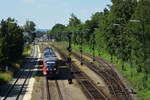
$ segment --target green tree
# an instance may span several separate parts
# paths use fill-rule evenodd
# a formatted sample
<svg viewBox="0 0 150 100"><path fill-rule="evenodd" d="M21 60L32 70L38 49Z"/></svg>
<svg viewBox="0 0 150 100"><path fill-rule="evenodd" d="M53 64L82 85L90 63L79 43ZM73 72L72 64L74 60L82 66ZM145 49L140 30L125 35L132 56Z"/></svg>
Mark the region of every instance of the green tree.
<svg viewBox="0 0 150 100"><path fill-rule="evenodd" d="M26 24L24 26L24 31L29 33L30 42L31 41L33 41L35 37L35 33L36 27L35 29L36 24L32 21L26 21Z"/></svg>
<svg viewBox="0 0 150 100"><path fill-rule="evenodd" d="M23 37L22 32L23 32L21 28L17 25L16 20L11 18L6 19L8 20L2 20L0 26L1 24L0 31L0 59L1 57L0 61L0 65L2 66L6 66L6 65L8 66L13 62L17 60L22 56L23 46Z"/></svg>
<svg viewBox="0 0 150 100"><path fill-rule="evenodd" d="M70 19L69 17L69 25L67 26L73 26L74 27L82 23L81 22L72 12L71 17Z"/></svg>
<svg viewBox="0 0 150 100"><path fill-rule="evenodd" d="M60 41L64 40L65 36L65 25L59 24L55 24L57 25L54 25L52 29L48 32L48 35L52 38L57 39L55 40Z"/></svg>
<svg viewBox="0 0 150 100"><path fill-rule="evenodd" d="M149 29L150 25L150 9L149 4L150 6L150 1L148 0L140 0L138 3L138 5L134 14L131 19L136 21L133 21L128 24L128 30L131 30L129 31L133 33L132 34L129 34L130 38L134 37L135 39L134 43L136 43L136 45L133 45L133 51L132 49L134 58L133 60L139 65L139 70L144 69L145 73L145 79L149 78L147 76L148 72L150 72L150 66L149 68L150 60L150 51L149 53L150 49L150 45L149 47L150 41L150 27Z"/></svg>
<svg viewBox="0 0 150 100"><path fill-rule="evenodd" d="M73 14L71 14L71 17L69 19L69 23L66 29L67 32L71 32L72 33L72 37L73 43L78 43L77 37L80 35L78 28L78 26L79 28L81 23L80 19L79 19Z"/></svg>
<svg viewBox="0 0 150 100"><path fill-rule="evenodd" d="M113 5L112 6L110 12L111 12L108 17L109 18L108 21L107 31L105 36L106 36L108 51L110 52L111 56L115 55L116 56L121 59L122 59L123 62L125 61L128 61L130 59L128 54L130 54L129 50L130 51L132 51L127 49L130 49L126 47L128 47L128 37L126 33L124 31L126 25L129 21L134 13L135 9L137 5L137 1L135 0L112 0ZM123 70L124 68L124 63L123 63L122 68Z"/></svg>

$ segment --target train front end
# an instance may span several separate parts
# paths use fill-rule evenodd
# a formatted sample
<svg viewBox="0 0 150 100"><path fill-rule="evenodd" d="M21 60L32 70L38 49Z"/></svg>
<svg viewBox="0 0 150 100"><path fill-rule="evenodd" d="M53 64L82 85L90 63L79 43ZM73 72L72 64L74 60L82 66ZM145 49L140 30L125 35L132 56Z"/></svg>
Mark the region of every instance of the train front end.
<svg viewBox="0 0 150 100"><path fill-rule="evenodd" d="M44 56L43 65L43 74L47 76L48 77L54 77L56 75L57 71L57 58L55 54L51 48L50 47L48 51L47 49L48 49L47 47L46 52L44 52Z"/></svg>
<svg viewBox="0 0 150 100"><path fill-rule="evenodd" d="M52 60L54 61L50 60L45 62L46 63L46 67L47 75L55 75L57 70L57 68L56 61Z"/></svg>

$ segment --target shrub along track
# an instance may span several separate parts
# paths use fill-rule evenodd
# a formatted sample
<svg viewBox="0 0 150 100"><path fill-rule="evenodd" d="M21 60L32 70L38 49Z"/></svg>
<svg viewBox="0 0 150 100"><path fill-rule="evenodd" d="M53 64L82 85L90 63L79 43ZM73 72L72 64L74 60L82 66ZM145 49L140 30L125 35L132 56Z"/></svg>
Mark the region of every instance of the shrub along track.
<svg viewBox="0 0 150 100"><path fill-rule="evenodd" d="M104 93L99 90L99 89L91 80L86 74L81 71L80 70L77 66L76 68L76 65L72 62L71 66L74 74L73 74L76 79L81 87L82 87L82 89L87 96L90 100L110 100ZM63 51L53 46L61 56L63 59L67 60L68 56L63 52L61 52Z"/></svg>
<svg viewBox="0 0 150 100"><path fill-rule="evenodd" d="M112 66L111 66L102 59L98 57L95 57L95 60L99 63L98 67L96 64L91 63L88 59L84 58L83 59L83 63L92 70L104 79L104 80L108 86L111 94L112 94L115 100L131 100L131 97L128 91L125 86L122 82L117 74L112 68ZM78 59L80 59L80 55L75 52L72 52L73 56L74 56ZM88 57L92 58L92 55L86 54Z"/></svg>

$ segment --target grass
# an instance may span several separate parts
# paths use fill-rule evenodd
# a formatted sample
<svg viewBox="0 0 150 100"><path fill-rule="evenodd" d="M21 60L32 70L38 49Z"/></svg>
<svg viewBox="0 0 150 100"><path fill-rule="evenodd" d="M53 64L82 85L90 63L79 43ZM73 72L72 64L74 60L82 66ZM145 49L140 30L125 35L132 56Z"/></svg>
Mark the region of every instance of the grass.
<svg viewBox="0 0 150 100"><path fill-rule="evenodd" d="M32 49L31 50L31 45L27 45L24 47L23 56L30 56Z"/></svg>
<svg viewBox="0 0 150 100"><path fill-rule="evenodd" d="M127 82L129 86L135 88L133 89L137 92L137 96L138 96L140 100L150 100L150 78L147 79L149 80L144 81L143 76L144 78L144 72L138 73L137 72L137 67L139 66L134 65L134 66L131 70L130 64L126 62L124 62L125 68L126 70L124 71L122 70L122 66L121 68L123 62L121 61L123 60L118 59L115 57L113 57L113 64L117 65L116 66L116 70L117 68L118 72L122 74L122 76L126 78L127 79L126 84ZM106 51L105 50L101 50L101 57L109 62L111 62L111 58L110 54ZM65 42L66 43L62 42L64 43L56 43L53 45L60 46L58 47L62 48L66 47L67 43ZM86 53L90 53L90 54L92 53L90 49L89 50L89 46L83 46L84 50L82 50ZM72 49L76 51L79 51L79 46L77 45L72 45ZM98 56L98 50L96 50L95 53L96 56ZM149 78L150 76L150 75L148 76Z"/></svg>
<svg viewBox="0 0 150 100"><path fill-rule="evenodd" d="M0 73L0 85L3 84L8 83L11 79L12 81L12 75L13 77L12 72L6 72L4 73Z"/></svg>

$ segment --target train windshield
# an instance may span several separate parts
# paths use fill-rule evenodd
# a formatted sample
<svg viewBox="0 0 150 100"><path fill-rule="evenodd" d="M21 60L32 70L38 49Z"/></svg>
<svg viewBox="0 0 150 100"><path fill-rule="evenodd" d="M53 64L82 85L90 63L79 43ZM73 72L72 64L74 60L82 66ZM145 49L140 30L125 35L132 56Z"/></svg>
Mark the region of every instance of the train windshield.
<svg viewBox="0 0 150 100"><path fill-rule="evenodd" d="M44 55L45 56L49 56L51 54L49 52L45 52Z"/></svg>
<svg viewBox="0 0 150 100"><path fill-rule="evenodd" d="M55 67L55 63L48 63L47 62L46 67L50 68L53 67L51 68Z"/></svg>

